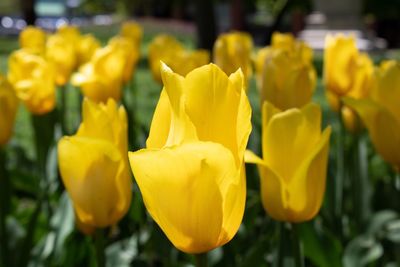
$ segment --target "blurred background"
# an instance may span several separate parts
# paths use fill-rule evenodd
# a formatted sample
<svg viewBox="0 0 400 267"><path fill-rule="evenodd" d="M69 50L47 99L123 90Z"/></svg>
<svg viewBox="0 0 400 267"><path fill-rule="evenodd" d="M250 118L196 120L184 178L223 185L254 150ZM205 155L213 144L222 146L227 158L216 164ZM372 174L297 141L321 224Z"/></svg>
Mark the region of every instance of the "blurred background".
<svg viewBox="0 0 400 267"><path fill-rule="evenodd" d="M313 48L321 49L323 44L322 40L327 31L342 30L354 32L358 38L358 44L361 49L372 49L395 48L400 46L400 35L396 32L400 25L400 0L358 0L350 1L342 0L334 1L312 0L223 0L119 0L115 1L95 0L2 0L0 4L0 35L15 35L28 24L35 24L49 30L53 30L62 25L68 23L85 27L97 25L112 25L117 24L124 18L134 18L149 28L162 29L168 28L196 35L199 47L210 49L218 33L230 30L243 30L251 33L256 45L265 45L269 42L272 32L277 31L291 32L301 39L307 40Z"/></svg>

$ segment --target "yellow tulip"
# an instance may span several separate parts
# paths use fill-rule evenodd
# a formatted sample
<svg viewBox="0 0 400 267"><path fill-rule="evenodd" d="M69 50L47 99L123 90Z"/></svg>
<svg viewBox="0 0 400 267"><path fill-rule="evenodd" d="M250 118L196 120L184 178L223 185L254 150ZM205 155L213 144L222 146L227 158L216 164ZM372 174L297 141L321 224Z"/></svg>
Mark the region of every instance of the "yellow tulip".
<svg viewBox="0 0 400 267"><path fill-rule="evenodd" d="M11 84L7 81L6 77L0 76L0 146L6 144L12 135L14 123L18 106L18 100L12 88Z"/></svg>
<svg viewBox="0 0 400 267"><path fill-rule="evenodd" d="M282 110L293 108L299 108L310 102L316 85L316 72L313 66L308 62L304 62L300 56L294 53L290 53L279 49L268 55L264 65L264 69L262 74L261 91L261 103L267 101Z"/></svg>
<svg viewBox="0 0 400 267"><path fill-rule="evenodd" d="M107 46L97 50L90 61L79 68L79 71L72 76L72 84L81 88L83 94L90 99L97 102L106 102L108 98L112 98L118 101L121 97L122 78L124 73L125 61L126 61L124 52L120 49L117 49L113 46Z"/></svg>
<svg viewBox="0 0 400 267"><path fill-rule="evenodd" d="M282 112L268 102L264 102L262 110L262 146L263 160L251 152L246 150L246 162L258 164L261 181L261 197L264 208L271 217L279 221L300 222L310 220L318 213L323 200L325 188L329 146L329 139L331 132L330 125L321 133L320 127L321 123L321 110L318 105L310 103L300 109L294 108Z"/></svg>
<svg viewBox="0 0 400 267"><path fill-rule="evenodd" d="M399 172L400 168L400 103L400 63L395 61L384 61L376 71L373 77L374 81L368 98L359 99L349 98L344 98L344 103L355 110L360 116L368 130L376 150L381 154L384 159L395 167Z"/></svg>
<svg viewBox="0 0 400 267"><path fill-rule="evenodd" d="M294 68L298 71L303 70L304 79L301 79L308 84L307 89L304 90L304 82L302 89L298 91L298 95L302 92L302 98L310 99L309 94L313 92L315 84L315 71L312 64L313 52L311 48L308 45L301 41L297 41L292 34L286 34L277 32L273 32L271 45L260 49L257 53L254 61L255 65L257 87L260 91L261 95L261 103L266 100L271 102L279 107L279 103L273 103L271 99L266 98L266 89L268 92L272 88L282 88L282 85L271 85L273 79L267 71L271 73L271 66L276 65L275 61L283 63L285 57L290 61L291 70L285 70L286 66L280 69L276 69L276 72L280 73L280 79L286 79L289 73L294 73ZM265 83L270 83L269 90L265 88ZM279 90L273 90L269 92L279 94ZM295 105L289 107L300 107ZM299 102L305 102L303 100ZM275 77L276 82L277 77Z"/></svg>
<svg viewBox="0 0 400 267"><path fill-rule="evenodd" d="M52 64L56 74L55 80L57 85L61 86L67 83L76 65L76 56L75 51L74 44L70 42L64 36L57 34L49 36L46 45L46 59Z"/></svg>
<svg viewBox="0 0 400 267"><path fill-rule="evenodd" d="M333 110L341 113L344 125L349 132L355 133L362 129L357 116L351 108L347 107L341 103L341 98L345 97L349 97L357 99L361 99L367 97L371 86L373 71L373 63L367 53L359 53L356 49L356 53L344 55L345 59L349 61L348 64L351 65L351 72L347 73L342 73L342 70L336 69L332 72L338 72L337 74L330 77L338 77L341 75L345 75L346 84L346 89L339 95L336 90L329 86L334 83L329 83L326 79L326 95L328 102ZM354 40L350 36L347 40L342 36L338 36L336 43L344 42L349 46L355 48ZM329 62L325 62L325 69L327 69ZM336 52L345 54L348 52L339 52ZM338 58L343 58L339 54ZM336 61L330 64L334 65ZM327 78L330 75L325 74ZM340 82L336 83L340 85Z"/></svg>
<svg viewBox="0 0 400 267"><path fill-rule="evenodd" d="M83 120L77 132L74 136L63 137L58 144L58 157L60 173L64 184L72 200L78 222L83 225L85 229L92 227L106 227L117 223L126 213L130 205L132 193L131 189L132 185L128 168L127 147L127 119L125 110L122 106L118 108L117 104L113 99L109 99L106 104L97 104L86 99L83 103Z"/></svg>
<svg viewBox="0 0 400 267"><path fill-rule="evenodd" d="M131 78L137 63L138 62L140 57L140 53L139 48L134 45L130 40L125 37L123 37L117 36L110 39L109 44L112 47L117 50L120 50L124 55L124 71L123 76L122 78L125 83L129 81Z"/></svg>
<svg viewBox="0 0 400 267"><path fill-rule="evenodd" d="M196 68L200 67L209 63L210 61L210 56L208 51L199 49L200 50L190 51L178 51L175 55L174 59L169 62L169 66L173 71L182 76L186 76L188 73Z"/></svg>
<svg viewBox="0 0 400 267"><path fill-rule="evenodd" d="M251 37L248 33L240 32L231 32L233 33L222 34L218 37L214 45L213 52L213 60L216 65L220 66L223 71L228 75L235 72L239 68L241 68L244 74L246 81L246 85L248 80L252 74L251 57L253 46L253 42Z"/></svg>
<svg viewBox="0 0 400 267"><path fill-rule="evenodd" d="M161 79L160 70L161 65L160 61L162 61L168 65L170 65L175 59L175 55L185 50L182 44L172 36L166 34L162 34L156 36L149 45L148 50L148 57L149 63L153 78L157 81L161 83Z"/></svg>
<svg viewBox="0 0 400 267"><path fill-rule="evenodd" d="M37 27L31 26L29 26L22 30L19 36L19 41L20 47L26 49L30 49L34 52L41 53L45 50L46 37L46 33L41 29Z"/></svg>
<svg viewBox="0 0 400 267"><path fill-rule="evenodd" d="M225 73L215 65L211 64L193 70L185 78L175 73L164 64L162 68L162 76L164 87L154 114L146 149L129 153L130 164L148 211L176 248L188 253L202 253L223 245L231 240L240 226L244 211L246 190L243 158L245 149L251 129L251 109L244 88L244 78L240 70L227 77Z"/></svg>
<svg viewBox="0 0 400 267"><path fill-rule="evenodd" d="M81 36L78 43L77 52L77 57L78 65L83 65L83 64L88 62L94 54L96 50L100 48L101 46L99 41L91 34L87 34L82 36Z"/></svg>
<svg viewBox="0 0 400 267"><path fill-rule="evenodd" d="M352 36L346 37L340 34L335 36L330 35L326 36L324 54L324 81L326 89L338 96L345 95L352 88L354 80L353 79L353 75L356 68L356 62L358 55L358 51L356 46L354 37Z"/></svg>
<svg viewBox="0 0 400 267"><path fill-rule="evenodd" d="M129 39L132 40L135 46L139 47L142 39L143 33L143 31L141 27L138 23L131 21L126 21L128 22L124 22L121 27L120 34L121 36Z"/></svg>
<svg viewBox="0 0 400 267"><path fill-rule="evenodd" d="M55 95L54 72L51 65L42 57L23 49L14 52L10 55L8 65L8 78L14 89L18 98L24 102L30 112L37 115L48 113L54 109L55 105Z"/></svg>
<svg viewBox="0 0 400 267"><path fill-rule="evenodd" d="M67 40L67 41L75 46L78 45L80 37L80 32L78 27L74 25L62 25L62 26L58 28L56 34L61 36Z"/></svg>

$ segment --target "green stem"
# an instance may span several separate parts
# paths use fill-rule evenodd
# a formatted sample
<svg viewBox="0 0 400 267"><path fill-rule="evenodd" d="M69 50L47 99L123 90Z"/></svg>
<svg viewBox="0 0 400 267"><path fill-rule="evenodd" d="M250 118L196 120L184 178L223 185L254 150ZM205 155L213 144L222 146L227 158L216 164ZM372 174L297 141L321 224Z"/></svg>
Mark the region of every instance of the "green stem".
<svg viewBox="0 0 400 267"><path fill-rule="evenodd" d="M97 267L104 267L106 266L105 253L105 243L104 230L102 229L96 229L94 238L95 254L96 252Z"/></svg>
<svg viewBox="0 0 400 267"><path fill-rule="evenodd" d="M207 252L206 253L196 254L195 253L196 267L208 267Z"/></svg>
<svg viewBox="0 0 400 267"><path fill-rule="evenodd" d="M343 119L341 114L342 104L340 101L340 108L338 114L339 125L337 139L336 162L336 166L337 170L335 179L334 184L334 210L337 232L342 236L342 216L343 200L344 180L345 172L344 159L345 155L344 150L344 145L345 129Z"/></svg>
<svg viewBox="0 0 400 267"><path fill-rule="evenodd" d="M7 222L7 216L9 212L10 202L10 183L8 175L6 168L6 154L3 148L0 147L0 205L0 266L10 266L9 259L8 234L6 220Z"/></svg>
<svg viewBox="0 0 400 267"><path fill-rule="evenodd" d="M125 108L127 113L128 125L128 132L129 150L136 150L139 148L136 144L137 138L136 126L137 128L136 121L136 116L137 104L136 97L137 99L136 93L136 89L132 80L130 80L124 89L124 93L123 95L122 102Z"/></svg>
<svg viewBox="0 0 400 267"><path fill-rule="evenodd" d="M300 267L304 267L304 258L303 253L297 231L296 230L296 226L290 223L282 222L280 225L280 239L278 251L278 258L275 265L277 267L293 266Z"/></svg>
<svg viewBox="0 0 400 267"><path fill-rule="evenodd" d="M59 119L61 126L62 131L62 135L67 135L69 134L68 131L66 123L67 123L66 115L67 105L67 95L66 86L62 86L59 88L60 94L60 110Z"/></svg>
<svg viewBox="0 0 400 267"><path fill-rule="evenodd" d="M363 225L369 216L370 211L369 208L370 191L368 185L369 184L368 177L368 161L367 148L364 143L360 135L355 135L355 146L353 160L354 158L353 171L353 193L354 198L353 209L357 219L358 229L362 229Z"/></svg>

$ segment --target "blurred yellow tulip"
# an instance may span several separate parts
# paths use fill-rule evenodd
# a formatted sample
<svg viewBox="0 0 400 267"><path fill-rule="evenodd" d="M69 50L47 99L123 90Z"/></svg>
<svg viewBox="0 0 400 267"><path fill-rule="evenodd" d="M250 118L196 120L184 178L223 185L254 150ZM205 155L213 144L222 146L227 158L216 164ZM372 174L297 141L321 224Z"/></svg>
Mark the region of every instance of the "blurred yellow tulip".
<svg viewBox="0 0 400 267"><path fill-rule="evenodd" d="M16 92L17 97L24 102L30 112L37 115L48 113L54 109L55 105L55 96L54 71L51 64L50 64L42 57L32 53L28 50L21 49L13 52L10 56L8 62L8 79Z"/></svg>
<svg viewBox="0 0 400 267"><path fill-rule="evenodd" d="M39 53L43 53L45 49L46 37L46 33L41 29L37 27L32 26L28 26L22 30L19 36L19 41L20 47L26 49L30 49L34 52Z"/></svg>
<svg viewBox="0 0 400 267"><path fill-rule="evenodd" d="M244 163L244 153L251 130L251 109L244 88L243 73L239 70L228 77L217 65L209 64L194 70L185 77L178 75L165 65L162 66L162 76L164 87L154 114L146 149L129 153L130 164L146 205L148 211L176 248L188 253L202 253L223 245L231 240L240 226L244 211L246 190Z"/></svg>
<svg viewBox="0 0 400 267"><path fill-rule="evenodd" d="M294 108L282 112L268 102L264 102L262 110L262 146L263 160L250 151L246 151L246 162L258 164L261 181L261 195L264 208L271 217L277 220L297 223L312 219L318 212L322 203L325 190L329 145L331 130L330 125L321 133L320 127L321 123L321 110L318 105L310 103L300 109Z"/></svg>
<svg viewBox="0 0 400 267"><path fill-rule="evenodd" d="M200 67L209 63L210 61L210 57L209 52L205 50L199 49L200 50L190 51L176 51L174 59L169 62L169 67L176 73L182 76L186 76L188 73L196 68Z"/></svg>
<svg viewBox="0 0 400 267"><path fill-rule="evenodd" d="M78 45L80 37L80 32L78 27L74 25L70 25L64 24L66 25L63 25L57 29L56 34L61 36L67 40L67 42L68 42L76 46L77 45Z"/></svg>
<svg viewBox="0 0 400 267"><path fill-rule="evenodd" d="M325 54L326 60L324 67L325 74L326 95L328 102L333 110L341 113L344 125L349 132L355 133L362 129L361 124L357 116L351 108L347 107L341 103L341 98L346 96L357 99L365 98L368 94L371 86L373 71L373 63L368 54L359 52L355 46L355 42L353 37L345 37L341 35L335 36L337 37L328 36L327 40L327 44L332 50L330 55L326 50ZM343 69L347 67L348 72L344 72ZM332 71L331 75L327 72ZM344 46L343 50L340 49Z"/></svg>
<svg viewBox="0 0 400 267"><path fill-rule="evenodd" d="M125 62L126 60L124 51L109 45L97 50L90 61L79 68L79 71L72 76L72 84L81 88L83 94L90 99L97 102L107 102L108 98L112 98L118 101L121 97L122 79L124 74Z"/></svg>
<svg viewBox="0 0 400 267"><path fill-rule="evenodd" d="M134 45L138 47L139 48L142 39L143 33L143 31L141 27L138 23L131 21L126 21L128 22L124 22L121 27L120 34L121 36L129 39L133 41Z"/></svg>
<svg viewBox="0 0 400 267"><path fill-rule="evenodd" d="M165 34L160 34L155 37L151 42L148 47L148 58L150 67L154 80L155 80L161 83L162 82L161 78L160 69L161 65L160 61L162 61L169 66L174 60L177 53L185 50L182 44L172 36Z"/></svg>
<svg viewBox="0 0 400 267"><path fill-rule="evenodd" d="M76 135L64 137L58 142L58 157L60 173L64 184L72 200L78 223L82 224L84 229L92 227L106 227L117 223L126 213L130 205L132 190L132 182L129 174L127 152L127 119L125 110L122 106L118 108L117 104L113 99L109 99L106 104L97 104L86 99L83 103L83 120Z"/></svg>
<svg viewBox="0 0 400 267"><path fill-rule="evenodd" d="M86 34L82 36L79 39L77 50L77 58L78 64L79 66L90 61L91 57L94 55L95 51L101 47L100 42L91 34Z"/></svg>
<svg viewBox="0 0 400 267"><path fill-rule="evenodd" d="M299 108L310 102L315 89L317 76L314 67L309 62L305 62L298 54L288 52L283 50L277 49L267 57L263 69L260 95L261 103L267 101L282 110L293 108Z"/></svg>
<svg viewBox="0 0 400 267"><path fill-rule="evenodd" d="M390 61L384 61L376 70L373 77L373 84L368 98L356 99L348 97L344 98L344 103L355 110L360 116L368 130L375 148L382 156L385 160L394 166L399 172L400 170L400 85L400 63L392 60Z"/></svg>
<svg viewBox="0 0 400 267"><path fill-rule="evenodd" d="M137 62L138 62L140 57L140 53L139 48L135 45L128 39L124 37L117 36L110 39L109 44L112 47L116 50L120 50L124 55L124 70L122 79L124 83L128 82L132 77L134 70L136 67Z"/></svg>
<svg viewBox="0 0 400 267"><path fill-rule="evenodd" d="M302 71L305 78L301 80L309 84L305 90L303 82L303 88L296 93L298 94L302 93L303 100L298 101L301 103L310 98L310 94L314 91L316 77L315 77L315 70L312 64L313 52L311 48L308 45L301 41L297 41L292 34L285 33L273 32L271 44L272 45L259 49L254 60L257 86L261 94L261 103L266 100L271 102L275 105L279 107L279 103L275 103L266 97L266 94L282 94L280 92L285 90L272 90L272 88L282 88L282 82L288 83L290 82L282 81L278 82L276 81L288 78L287 75L293 74L298 71ZM286 66L279 69L273 67L274 65L278 67L275 62L277 61L282 64L285 58L289 61L290 69L286 70ZM279 73L280 78L270 76L271 68L275 69L275 73ZM301 107L298 105L293 105L289 107ZM279 84L272 85L275 81ZM264 85L269 82L268 86ZM294 99L291 100L293 103ZM287 108L281 107L283 109Z"/></svg>
<svg viewBox="0 0 400 267"><path fill-rule="evenodd" d="M353 76L356 69L356 62L358 55L358 51L356 46L354 36L349 36L347 37L341 34L335 36L331 35L327 36L325 41L324 58L324 82L326 89L338 96L342 96L351 90L354 81Z"/></svg>
<svg viewBox="0 0 400 267"><path fill-rule="evenodd" d="M235 72L239 68L241 68L244 74L246 82L246 89L247 87L247 82L252 74L251 55L253 47L253 42L251 37L248 33L242 32L230 32L232 33L221 34L217 39L214 45L213 52L213 62L217 65L228 75Z"/></svg>
<svg viewBox="0 0 400 267"><path fill-rule="evenodd" d="M4 76L0 75L0 147L8 142L12 135L14 123L19 103L14 91L11 85Z"/></svg>
<svg viewBox="0 0 400 267"><path fill-rule="evenodd" d="M74 44L64 37L58 34L54 34L49 36L47 40L46 47L46 58L52 65L55 71L56 76L55 79L56 84L60 86L64 85L68 82L71 75L76 65L76 55L75 51Z"/></svg>

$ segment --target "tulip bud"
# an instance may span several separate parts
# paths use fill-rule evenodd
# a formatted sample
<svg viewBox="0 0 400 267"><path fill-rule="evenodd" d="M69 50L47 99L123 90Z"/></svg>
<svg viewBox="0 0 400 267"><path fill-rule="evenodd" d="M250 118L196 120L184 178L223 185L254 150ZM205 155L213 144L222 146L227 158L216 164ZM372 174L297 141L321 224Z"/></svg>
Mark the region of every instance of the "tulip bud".
<svg viewBox="0 0 400 267"><path fill-rule="evenodd" d="M127 121L125 109L118 106L113 99L109 99L106 104L97 104L86 99L83 103L83 120L76 135L62 138L58 144L58 157L60 173L64 184L72 200L78 223L85 229L105 227L115 224L125 215L130 205L132 193L131 189L132 185L128 168L127 149Z"/></svg>
<svg viewBox="0 0 400 267"><path fill-rule="evenodd" d="M14 123L19 102L15 94L11 85L4 76L0 75L0 147L8 142L12 135Z"/></svg>
<svg viewBox="0 0 400 267"><path fill-rule="evenodd" d="M164 34L156 36L149 45L148 50L148 57L149 63L153 78L157 81L161 83L161 79L160 70L161 65L160 61L162 61L169 66L175 59L175 55L184 50L184 48L182 44L172 36Z"/></svg>
<svg viewBox="0 0 400 267"><path fill-rule="evenodd" d="M51 65L42 57L23 49L12 52L9 58L8 65L8 78L14 89L18 98L24 102L30 112L37 115L45 114L53 110L55 106L55 96L54 71Z"/></svg>
<svg viewBox="0 0 400 267"><path fill-rule="evenodd" d="M123 70L124 68L122 79L124 83L128 82L131 78L137 63L139 61L140 55L139 47L138 47L127 38L118 36L111 39L110 38L109 45L114 48L112 49L119 50L124 54L124 65Z"/></svg>
<svg viewBox="0 0 400 267"><path fill-rule="evenodd" d="M67 39L57 34L49 36L46 45L46 58L52 65L55 71L56 75L56 84L60 86L65 85L68 81L76 65L76 58L74 44Z"/></svg>
<svg viewBox="0 0 400 267"><path fill-rule="evenodd" d="M95 51L101 47L100 43L94 36L90 34L87 34L80 37L77 49L77 56L78 64L79 66L90 61L95 52Z"/></svg>
<svg viewBox="0 0 400 267"><path fill-rule="evenodd" d="M223 245L231 240L239 228L244 212L246 188L245 183L245 173L243 161L244 153L251 129L251 109L244 88L243 73L239 70L228 77L216 65L210 64L194 70L184 77L174 73L165 64L162 68L162 76L164 87L155 111L146 148L129 154L130 164L144 200L147 210L169 239L179 249L188 253L202 253ZM213 216L209 216L211 206Z"/></svg>
<svg viewBox="0 0 400 267"><path fill-rule="evenodd" d="M126 59L123 51L112 46L109 45L97 50L90 61L79 68L79 71L72 76L72 84L81 88L83 94L90 99L97 102L107 102L108 98L112 98L118 101L121 97L121 90L125 64Z"/></svg>
<svg viewBox="0 0 400 267"><path fill-rule="evenodd" d="M233 32L231 33L223 34L218 37L214 45L213 52L213 61L228 75L235 73L237 69L241 68L244 74L246 82L246 86L248 80L252 74L251 57L253 46L253 42L251 37L248 33L240 32Z"/></svg>
<svg viewBox="0 0 400 267"><path fill-rule="evenodd" d="M313 66L308 62L304 62L302 58L297 54L278 49L271 53L266 58L262 76L261 91L261 102L267 101L269 102L278 108L284 110L295 107L299 108L310 102L316 85L316 72Z"/></svg>
<svg viewBox="0 0 400 267"><path fill-rule="evenodd" d="M41 29L37 27L32 26L28 26L22 30L19 36L19 41L20 47L24 49L28 49L36 53L43 53L45 49L46 35L46 33Z"/></svg>
<svg viewBox="0 0 400 267"><path fill-rule="evenodd" d="M142 39L143 33L143 31L141 27L138 23L131 21L126 21L128 22L124 22L121 27L120 34L121 36L131 40L136 47L139 47Z"/></svg>
<svg viewBox="0 0 400 267"><path fill-rule="evenodd" d="M309 103L300 109L294 108L282 112L268 102L264 102L262 113L262 146L263 160L250 151L246 151L246 162L258 164L261 182L261 194L263 206L268 214L273 218L280 221L296 222L302 222L312 219L318 212L322 204L325 190L329 145L329 139L331 132L330 125L321 133L320 127L321 123L321 109L317 104Z"/></svg>

